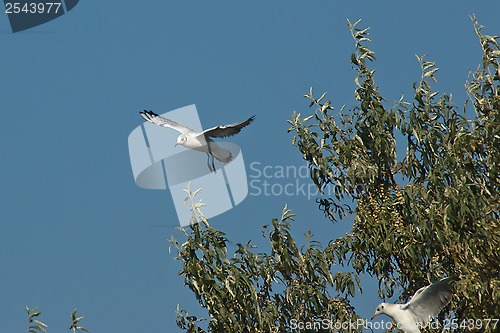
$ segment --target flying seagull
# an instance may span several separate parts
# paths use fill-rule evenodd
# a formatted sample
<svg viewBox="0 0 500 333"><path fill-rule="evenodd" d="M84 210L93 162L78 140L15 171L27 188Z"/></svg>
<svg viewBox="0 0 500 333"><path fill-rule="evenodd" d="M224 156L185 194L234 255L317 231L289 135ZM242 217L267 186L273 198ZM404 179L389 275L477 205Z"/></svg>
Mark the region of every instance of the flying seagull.
<svg viewBox="0 0 500 333"><path fill-rule="evenodd" d="M179 132L180 134L177 139L175 146L181 145L187 148L203 152L207 154L207 165L210 171L216 173L214 162L214 158L223 163L229 163L233 158L232 153L228 150L221 147L215 142L211 138L222 138L232 136L239 133L241 129L253 122L255 115L244 121L227 125L221 125L213 127L202 132L197 132L190 128L168 119L160 116L152 111L144 110L140 115L147 121L159 126L171 128Z"/></svg>
<svg viewBox="0 0 500 333"><path fill-rule="evenodd" d="M406 333L420 333L419 327L423 327L427 323L440 312L440 310L450 302L452 293L450 283L457 280L457 277L448 277L432 284L421 288L417 290L409 302L405 304L398 304L382 303L378 305L374 314L371 319L380 314L385 314L392 318L396 323L398 328L402 329Z"/></svg>

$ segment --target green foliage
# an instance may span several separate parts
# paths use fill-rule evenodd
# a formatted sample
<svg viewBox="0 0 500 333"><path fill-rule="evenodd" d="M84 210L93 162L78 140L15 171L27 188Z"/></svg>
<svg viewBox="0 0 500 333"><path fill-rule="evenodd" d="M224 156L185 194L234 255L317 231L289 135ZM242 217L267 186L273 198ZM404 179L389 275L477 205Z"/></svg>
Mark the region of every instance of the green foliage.
<svg viewBox="0 0 500 333"><path fill-rule="evenodd" d="M178 258L184 265L179 274L183 276L185 284L193 291L201 306L207 309L210 318L206 324L208 332L287 332L293 320L304 322L311 322L328 319L334 322L357 318L347 299L355 294L356 289L361 288L356 274L340 272L332 275L331 268L338 260L329 248L323 249L319 243L312 240L310 234L306 235L307 244L299 248L290 232L290 224L294 216L285 206L280 219L273 219L271 225L263 227L263 235L269 242L271 250L269 254L263 253L255 253L255 247L249 242L245 244L235 244L232 255L228 255L229 242L224 233L211 227L196 202L193 206L193 222L199 222L191 225L188 229L180 228L188 238L182 245L172 239L171 242L178 248ZM177 317L177 325L188 332L206 332L200 325L204 320L178 310ZM188 196L194 203L194 195L188 190Z"/></svg>
<svg viewBox="0 0 500 333"><path fill-rule="evenodd" d="M79 325L79 322L85 317L76 317L77 309L74 309L71 315L72 322L69 328L71 330L75 333L78 331L90 332L84 327Z"/></svg>
<svg viewBox="0 0 500 333"><path fill-rule="evenodd" d="M37 311L37 307L30 309L27 305L25 309L29 317L28 318L29 326L26 333L47 333L48 325L34 318L40 317L41 313ZM69 328L71 330L75 333L79 331L90 332L85 328L78 325L78 322L85 317L77 317L76 314L77 310L76 309L71 313L72 323Z"/></svg>
<svg viewBox="0 0 500 333"><path fill-rule="evenodd" d="M25 309L28 315L28 320L29 326L26 332L27 333L46 333L46 329L48 326L44 323L36 319L33 319L39 317L42 313L37 311L37 307L31 309L27 306L26 305Z"/></svg>
<svg viewBox="0 0 500 333"><path fill-rule="evenodd" d="M375 275L380 281L379 296L391 297L395 286L400 285L406 289L400 300L404 301L416 291L408 286L418 287L439 279L446 275L460 275L461 279L457 284L457 292L450 307L457 318L470 319L495 318L500 312L500 274L498 249L500 245L499 202L500 129L499 62L500 50L496 36L483 35L479 24L473 18L475 30L480 40L484 55L480 66L465 86L475 109L475 119L467 120L465 112L460 112L452 101L452 95L440 94L432 89L437 69L434 63L417 56L423 72L420 81L414 84L414 100L410 103L401 98L394 106L388 106L386 101L379 93L374 81L374 71L369 69L368 62L374 60L373 53L366 46L368 31L356 29L356 24L349 24L357 47L350 60L357 71L355 95L360 104L349 111L333 115L330 101L315 100L311 90L306 96L316 108L316 113L303 119L300 114L294 114L290 130L296 133L294 142L310 165L312 179L321 190L331 185L335 190L334 198L324 198L319 201L320 208L334 222L345 215L345 209L339 209L347 198L355 204L353 232L336 240L335 248L357 272ZM401 145L406 145L406 152L399 162L396 156L396 137Z"/></svg>
<svg viewBox="0 0 500 333"><path fill-rule="evenodd" d="M484 35L479 24L473 19L483 52L482 65L473 73L466 87L471 103L465 103L463 112L452 102L452 95L435 92L437 66L423 56L417 58L422 70L421 78L413 87L413 99L407 102L403 96L391 106L381 95L375 83L375 72L368 65L376 59L368 46L368 31L348 22L356 46L350 60L356 72L354 95L358 103L347 111L343 107L337 113L324 92L319 98L314 97L312 88L305 96L316 111L305 117L295 113L289 122L295 135L293 141L309 164L311 178L318 188L334 195L318 199L319 207L330 220L336 222L345 217L353 217L353 229L324 247L306 233L306 245L300 247L291 233L292 213L285 207L281 217L262 229L270 247L269 253L258 253L251 243L231 245L224 233L211 227L200 210L203 204L195 201L196 192L186 191L193 208L193 225L182 229L187 239L182 245L172 239L183 267L179 274L208 314L207 320L191 316L185 310L177 310L177 325L188 332L289 332L293 321L316 322L327 319L331 322L355 322L359 318L350 303L356 291L361 291L359 276L366 273L379 279L379 297L392 297L396 286L405 288L400 300L406 302L416 289L447 276L460 276L451 304L439 316L445 318L489 320L500 314L500 263L499 188L500 143L499 48L497 37ZM466 113L472 103L475 112L474 119L467 119ZM398 158L396 148L405 146L407 151ZM353 270L332 272L333 265ZM361 332L361 327L349 327L346 332ZM491 325L482 332L495 332Z"/></svg>

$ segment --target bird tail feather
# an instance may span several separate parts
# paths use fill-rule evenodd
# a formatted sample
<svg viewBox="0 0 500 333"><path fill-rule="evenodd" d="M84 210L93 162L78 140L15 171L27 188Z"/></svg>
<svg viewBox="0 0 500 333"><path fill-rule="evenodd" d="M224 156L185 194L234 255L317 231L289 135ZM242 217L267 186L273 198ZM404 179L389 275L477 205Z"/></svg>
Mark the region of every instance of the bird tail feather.
<svg viewBox="0 0 500 333"><path fill-rule="evenodd" d="M218 147L219 148L213 151L212 152L213 156L219 161L223 163L227 163L231 161L233 158L232 153L228 150Z"/></svg>

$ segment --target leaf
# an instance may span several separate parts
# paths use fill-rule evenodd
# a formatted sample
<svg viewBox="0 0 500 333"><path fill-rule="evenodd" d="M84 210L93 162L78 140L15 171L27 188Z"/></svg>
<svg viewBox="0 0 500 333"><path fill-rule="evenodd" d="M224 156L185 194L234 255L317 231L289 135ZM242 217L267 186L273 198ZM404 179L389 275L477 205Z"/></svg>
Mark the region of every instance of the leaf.
<svg viewBox="0 0 500 333"><path fill-rule="evenodd" d="M438 70L438 68L434 68L434 69L424 72L424 77L430 77L434 75L434 72L435 74Z"/></svg>

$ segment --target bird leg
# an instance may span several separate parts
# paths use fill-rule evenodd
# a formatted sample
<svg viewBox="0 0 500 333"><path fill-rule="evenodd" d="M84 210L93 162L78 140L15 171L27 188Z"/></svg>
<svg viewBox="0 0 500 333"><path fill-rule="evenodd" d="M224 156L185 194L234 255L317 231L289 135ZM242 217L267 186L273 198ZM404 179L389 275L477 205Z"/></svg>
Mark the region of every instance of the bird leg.
<svg viewBox="0 0 500 333"><path fill-rule="evenodd" d="M211 154L207 153L207 166L211 174L213 172L212 168L210 164L210 155Z"/></svg>
<svg viewBox="0 0 500 333"><path fill-rule="evenodd" d="M216 173L216 170L214 162L214 156L212 152L211 153L210 141L207 137L206 140L208 150L209 160L211 155L212 162L211 167L209 165L210 172Z"/></svg>
<svg viewBox="0 0 500 333"><path fill-rule="evenodd" d="M212 167L213 171L216 175L216 172L217 174L215 166L214 161L215 158L214 158L213 154L210 154L212 158Z"/></svg>

